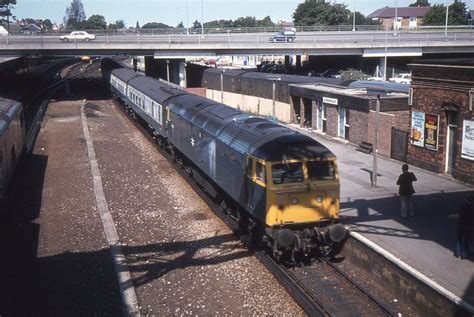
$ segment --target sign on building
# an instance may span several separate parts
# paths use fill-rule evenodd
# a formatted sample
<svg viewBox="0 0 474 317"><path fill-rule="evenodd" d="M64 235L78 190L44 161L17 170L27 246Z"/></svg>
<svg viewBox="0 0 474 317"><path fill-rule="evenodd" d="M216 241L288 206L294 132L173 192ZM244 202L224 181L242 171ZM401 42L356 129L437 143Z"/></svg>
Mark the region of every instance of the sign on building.
<svg viewBox="0 0 474 317"><path fill-rule="evenodd" d="M420 147L424 147L424 130L425 114L422 112L412 112L411 132L410 141L412 145L418 146Z"/></svg>
<svg viewBox="0 0 474 317"><path fill-rule="evenodd" d="M466 159L473 160L474 160L474 121L470 120L464 120L463 126L462 145L461 157Z"/></svg>
<svg viewBox="0 0 474 317"><path fill-rule="evenodd" d="M439 115L427 114L423 112L412 112L411 128L410 143L413 145L436 151L438 150L439 121Z"/></svg>
<svg viewBox="0 0 474 317"><path fill-rule="evenodd" d="M438 143L439 121L439 115L425 114L425 129L424 134L425 140L424 144L425 148L432 150L438 150Z"/></svg>

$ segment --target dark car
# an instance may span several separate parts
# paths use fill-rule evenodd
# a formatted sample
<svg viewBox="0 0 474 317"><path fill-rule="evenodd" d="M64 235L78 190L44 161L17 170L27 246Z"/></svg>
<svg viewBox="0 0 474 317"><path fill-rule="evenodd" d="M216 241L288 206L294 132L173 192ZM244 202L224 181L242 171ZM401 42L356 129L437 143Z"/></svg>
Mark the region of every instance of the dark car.
<svg viewBox="0 0 474 317"><path fill-rule="evenodd" d="M295 40L296 36L296 32L292 31L288 31L284 30L286 31L281 31L279 32L275 35L270 38L270 41L273 42L292 42Z"/></svg>

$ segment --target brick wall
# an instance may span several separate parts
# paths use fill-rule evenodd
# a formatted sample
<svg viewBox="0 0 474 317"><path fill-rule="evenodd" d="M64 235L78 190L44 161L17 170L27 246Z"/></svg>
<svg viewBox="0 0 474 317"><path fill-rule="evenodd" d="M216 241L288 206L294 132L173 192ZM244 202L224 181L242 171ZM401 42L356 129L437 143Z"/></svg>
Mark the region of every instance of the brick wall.
<svg viewBox="0 0 474 317"><path fill-rule="evenodd" d="M338 137L338 114L337 107L333 106L326 105L327 123L327 129L326 133L334 137Z"/></svg>
<svg viewBox="0 0 474 317"><path fill-rule="evenodd" d="M359 144L362 142L369 142L367 137L368 129L368 113L366 112L357 111L350 109L349 112L349 141L355 144Z"/></svg>
<svg viewBox="0 0 474 317"><path fill-rule="evenodd" d="M474 183L474 161L461 158L462 142L462 134L463 120L474 120L474 112L469 110L468 106L469 102L468 90L474 88L474 83L471 81L474 76L474 69L471 67L436 67L435 65L413 66L413 77L417 79L412 83L413 91L413 107L412 111L418 111L430 114L439 115L438 150L434 151L412 145L408 146L408 163L439 173L445 172L446 161L448 122L447 110L451 110L455 113L457 113L454 152L454 163L452 173L453 176L467 182ZM446 105L451 102L453 106Z"/></svg>
<svg viewBox="0 0 474 317"><path fill-rule="evenodd" d="M391 132L394 122L394 116L395 115L381 112L380 111L378 119L378 139L377 146L379 154L385 156L390 157L391 151ZM370 111L368 121L368 139L370 143L375 144L375 130L376 120L377 116L375 111Z"/></svg>

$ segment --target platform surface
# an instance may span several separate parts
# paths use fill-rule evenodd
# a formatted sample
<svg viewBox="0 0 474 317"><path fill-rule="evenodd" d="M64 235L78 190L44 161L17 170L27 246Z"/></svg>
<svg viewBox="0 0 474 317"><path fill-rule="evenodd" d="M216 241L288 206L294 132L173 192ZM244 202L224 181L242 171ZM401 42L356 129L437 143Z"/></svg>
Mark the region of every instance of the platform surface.
<svg viewBox="0 0 474 317"><path fill-rule="evenodd" d="M450 176L437 174L411 166L410 171L415 173L418 180L413 184L415 189L414 204L416 213L414 217L402 218L400 214L400 200L396 184L403 162L378 156L377 161L377 186L372 188L371 175L373 168L373 155L360 152L352 145L332 140L320 134L291 125L291 127L310 135L330 149L337 157L341 181L341 219L351 230L364 236L457 296L474 306L474 258L460 259L454 256L457 220L449 216L458 213L468 192L474 192L474 186L458 181Z"/></svg>

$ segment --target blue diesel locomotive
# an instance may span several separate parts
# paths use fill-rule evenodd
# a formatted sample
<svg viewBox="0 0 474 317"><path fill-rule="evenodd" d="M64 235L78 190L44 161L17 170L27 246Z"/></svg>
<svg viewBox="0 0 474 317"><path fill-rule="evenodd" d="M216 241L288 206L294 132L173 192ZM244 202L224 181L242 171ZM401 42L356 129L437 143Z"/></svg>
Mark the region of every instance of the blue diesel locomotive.
<svg viewBox="0 0 474 317"><path fill-rule="evenodd" d="M305 258L330 254L341 246L346 236L346 229L339 221L339 200L340 186L336 158L332 152L312 138L279 125L203 97L188 93L178 87L136 73L128 69L118 67L107 76L112 94L132 113L146 123L160 145L166 148L205 191L242 227L267 246L271 247L276 258L287 257L293 259L300 256Z"/></svg>
<svg viewBox="0 0 474 317"><path fill-rule="evenodd" d="M0 97L0 202L4 202L8 187L11 180L20 157L24 146L25 136L25 127L23 109L22 104L16 101Z"/></svg>

